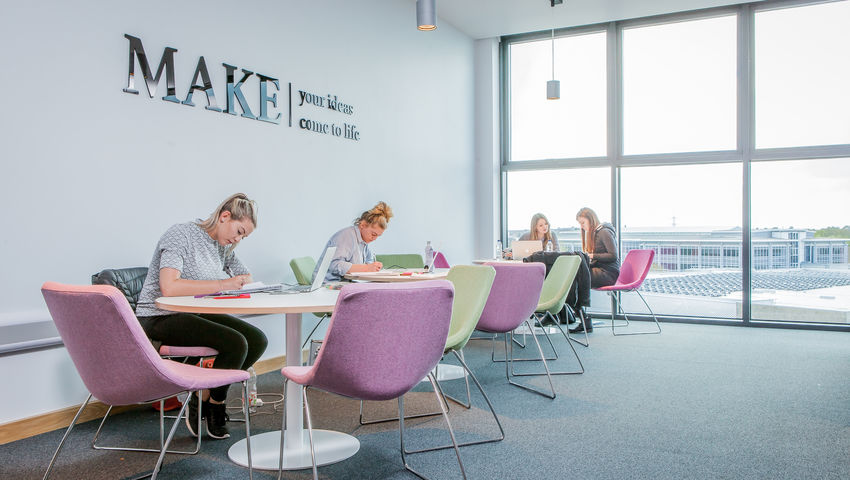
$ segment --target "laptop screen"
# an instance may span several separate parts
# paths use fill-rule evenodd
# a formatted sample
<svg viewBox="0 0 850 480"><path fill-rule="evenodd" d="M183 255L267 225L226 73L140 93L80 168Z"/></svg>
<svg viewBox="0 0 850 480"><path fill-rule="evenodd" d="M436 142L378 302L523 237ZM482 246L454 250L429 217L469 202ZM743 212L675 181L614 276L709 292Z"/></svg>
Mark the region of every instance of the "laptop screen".
<svg viewBox="0 0 850 480"><path fill-rule="evenodd" d="M322 261L319 268L316 273L310 291L314 291L320 288L326 276L328 269L337 247L331 246L326 249L323 255Z"/></svg>

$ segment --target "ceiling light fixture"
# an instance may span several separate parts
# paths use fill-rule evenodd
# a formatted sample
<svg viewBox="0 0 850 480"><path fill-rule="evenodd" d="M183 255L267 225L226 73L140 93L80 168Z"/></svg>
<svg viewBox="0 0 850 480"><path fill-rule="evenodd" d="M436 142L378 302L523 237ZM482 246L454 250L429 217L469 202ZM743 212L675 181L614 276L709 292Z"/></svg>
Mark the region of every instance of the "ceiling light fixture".
<svg viewBox="0 0 850 480"><path fill-rule="evenodd" d="M560 99L560 82L555 79L555 75L554 46L555 46L554 39L554 10L553 12L553 24L551 41L552 63L552 79L548 81L546 86L547 98L549 100L555 100ZM563 3L563 0L550 0L551 7Z"/></svg>
<svg viewBox="0 0 850 480"><path fill-rule="evenodd" d="M418 29L422 31L431 31L436 29L436 0L417 0L416 5L416 12Z"/></svg>

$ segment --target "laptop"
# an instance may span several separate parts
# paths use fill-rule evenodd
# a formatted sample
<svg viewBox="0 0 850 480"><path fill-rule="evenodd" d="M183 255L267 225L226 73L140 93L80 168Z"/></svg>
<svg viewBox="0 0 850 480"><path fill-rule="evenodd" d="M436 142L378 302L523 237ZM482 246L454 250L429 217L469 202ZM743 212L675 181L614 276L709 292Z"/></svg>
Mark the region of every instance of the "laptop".
<svg viewBox="0 0 850 480"><path fill-rule="evenodd" d="M321 287L335 253L337 247L331 246L326 249L323 255L321 264L315 276L311 285L298 285L289 287L277 292L283 294L306 293L316 291Z"/></svg>
<svg viewBox="0 0 850 480"><path fill-rule="evenodd" d="M513 259L517 260L521 260L535 252L543 250L542 242L539 240L533 240L521 241L517 240L512 242L511 247Z"/></svg>

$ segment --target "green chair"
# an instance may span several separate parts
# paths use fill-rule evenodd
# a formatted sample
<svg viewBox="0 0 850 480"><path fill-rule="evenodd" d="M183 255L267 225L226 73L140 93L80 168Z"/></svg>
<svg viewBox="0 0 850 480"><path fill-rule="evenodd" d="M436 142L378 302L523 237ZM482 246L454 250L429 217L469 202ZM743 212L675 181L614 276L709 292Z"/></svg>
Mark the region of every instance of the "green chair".
<svg viewBox="0 0 850 480"><path fill-rule="evenodd" d="M559 257L553 265L543 284L539 302L533 315L538 323L543 324L543 320L548 318L554 322L554 326L561 332L579 364L580 370L574 371L562 371L554 372L550 371L547 364L543 362L545 373L517 373L512 370L512 375L519 376L528 376L547 375L552 392L552 399L555 394L551 375L560 375L583 374L584 368L580 358L572 344L572 340L568 333L560 325L557 315L563 307L570 288L579 268L581 260L579 256L564 255ZM544 327L543 333L554 353L554 357L545 360L557 360L559 355ZM517 359L513 357L513 348L510 349L511 362L526 361L540 361L540 358L525 358ZM533 331L532 335L537 335L537 331ZM516 334L512 333L512 337Z"/></svg>
<svg viewBox="0 0 850 480"><path fill-rule="evenodd" d="M290 261L290 266L296 278L297 282L301 285L308 285L312 284L313 278L313 273L316 267L316 261L310 256L294 258ZM302 350L306 347L315 332L322 323L329 315L329 313L313 313L319 320L308 335L302 345Z"/></svg>
<svg viewBox="0 0 850 480"><path fill-rule="evenodd" d="M312 285L313 275L316 265L316 261L312 257L306 256L304 257L293 258L290 262L290 266L296 278L297 282L301 285Z"/></svg>
<svg viewBox="0 0 850 480"><path fill-rule="evenodd" d="M420 269L424 268L424 261L422 255L418 254L378 254L376 257L376 261L383 263L383 268L401 268Z"/></svg>
<svg viewBox="0 0 850 480"><path fill-rule="evenodd" d="M471 402L468 378L472 379L485 400L493 416L500 431L500 435L496 438L475 441L457 444L460 446L473 445L504 440L504 430L492 405L482 386L466 364L462 350L469 340L477 324L486 303L496 274L495 269L489 266L476 266L462 265L452 267L446 279L452 282L455 291L450 328L446 343L444 354L452 353L461 364L467 384L467 394L468 398L466 404L452 398L457 403L467 408L471 408ZM417 453L454 447L450 444L413 451L405 451L405 453ZM375 423L397 419L386 419L378 421L363 422L363 406L361 402L361 424ZM408 416L404 418L413 418L441 414L438 412ZM441 398L451 398L444 394L438 381L437 385Z"/></svg>

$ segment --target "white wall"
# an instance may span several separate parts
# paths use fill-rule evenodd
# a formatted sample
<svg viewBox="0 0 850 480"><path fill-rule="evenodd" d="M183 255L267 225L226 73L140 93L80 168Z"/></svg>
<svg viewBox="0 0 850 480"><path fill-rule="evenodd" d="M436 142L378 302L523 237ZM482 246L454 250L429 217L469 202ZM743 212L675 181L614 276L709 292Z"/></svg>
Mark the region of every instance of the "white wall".
<svg viewBox="0 0 850 480"><path fill-rule="evenodd" d="M430 239L456 264L474 257L474 41L444 22L435 33L415 30L415 3L383 0L303 2L266 0L245 2L153 0L144 4L99 1L62 2L53 0L5 4L0 19L0 89L4 96L4 114L0 119L3 173L0 177L0 197L5 208L0 244L5 257L0 285L0 321L7 324L48 318L38 287L47 280L87 285L91 274L105 268L148 265L158 237L171 224L206 216L226 195L243 190L259 203L259 227L237 250L259 281L294 281L287 262L295 256L318 255L328 237L378 200L387 200L397 215L374 247L378 253L419 252ZM284 113L283 123L276 125L204 110L205 96L196 93L194 108L162 101L164 78L154 99L148 97L137 65L137 95L127 94L128 46L124 33L141 38L154 71L166 46L175 47L177 97L184 100L199 56L205 56L220 107L226 98L223 62L281 79L277 112ZM2 398L0 424L81 402L86 395L63 348L0 358L0 372L8 391L27 392ZM296 89L335 95L356 108L352 116L306 107L293 107L293 116L356 124L362 136L359 143L286 126L288 82ZM281 318L265 317L253 320L271 337L266 357L283 354ZM257 114L256 76L242 89Z"/></svg>

